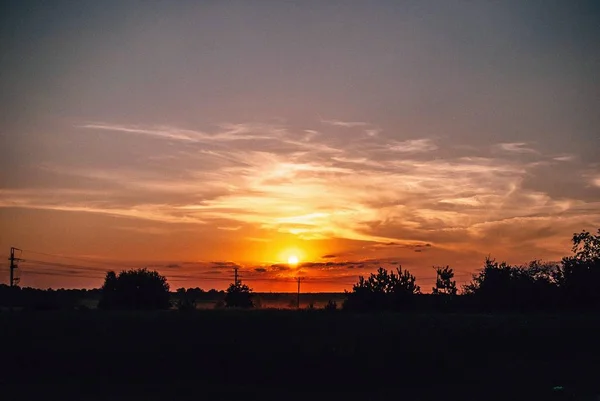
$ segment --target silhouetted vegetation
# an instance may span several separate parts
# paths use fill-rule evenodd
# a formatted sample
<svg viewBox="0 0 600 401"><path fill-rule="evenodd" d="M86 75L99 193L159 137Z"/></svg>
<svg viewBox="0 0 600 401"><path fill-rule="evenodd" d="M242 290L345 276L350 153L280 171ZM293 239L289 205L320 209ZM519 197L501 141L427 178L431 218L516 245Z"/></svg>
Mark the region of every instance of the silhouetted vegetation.
<svg viewBox="0 0 600 401"><path fill-rule="evenodd" d="M572 255L564 258L559 262L546 262L535 260L524 265L515 266L489 258L485 260L483 266L459 292L454 279L454 270L449 266L435 267L436 281L431 294L421 294L414 275L400 267L393 272L382 268L366 278L360 277L350 293L305 294L301 308L333 310L339 305L331 299L337 299L346 311L493 312L504 312L596 310L600 309L600 292L596 289L600 280L600 229L596 235L585 231L572 235ZM274 293L255 294L247 285L240 282L232 284L226 291L212 289L205 291L200 288L180 288L170 294L167 279L156 272L141 269L121 272L108 272L102 289L91 290L46 290L0 285L0 306L28 310L88 309L98 307L104 309L166 309L172 304L180 311L192 311L198 308L236 308L279 307L298 308L296 294Z"/></svg>
<svg viewBox="0 0 600 401"><path fill-rule="evenodd" d="M324 307L325 310L332 311L337 310L337 304L335 301L331 300L329 300L327 304Z"/></svg>
<svg viewBox="0 0 600 401"><path fill-rule="evenodd" d="M254 305L252 299L253 296L251 288L244 284L240 281L235 282L230 285L226 291L225 299L225 303L226 307L248 308L252 308Z"/></svg>
<svg viewBox="0 0 600 401"><path fill-rule="evenodd" d="M446 295L453 296L457 294L457 290L456 283L453 279L454 277L454 273L452 269L448 266L444 267L435 267L436 273L436 285L432 289L432 294L437 295Z"/></svg>
<svg viewBox="0 0 600 401"><path fill-rule="evenodd" d="M436 284L432 291L432 295L421 295L412 274L399 268L397 274L391 273L381 268L367 279L360 277L358 283L354 285L352 292L347 293L347 300L344 304L344 309L361 311L386 310L455 311L489 311L543 311L576 309L581 310L600 307L600 292L596 289L600 281L600 229L597 236L585 231L573 235L573 255L565 258L559 263L552 263L535 260L525 265L515 266L486 257L483 268L474 275L470 283L464 285L462 294L458 294L453 270L449 266L436 268Z"/></svg>
<svg viewBox="0 0 600 401"><path fill-rule="evenodd" d="M420 288L416 283L416 278L407 270L403 270L399 266L396 273L390 272L383 268L379 268L377 273L371 273L366 280L360 275L358 283L353 286L353 290L347 294L347 299L344 305L344 309L368 311L369 310L401 310L407 308L413 300L414 296L420 293Z"/></svg>
<svg viewBox="0 0 600 401"><path fill-rule="evenodd" d="M562 259L561 267L555 277L566 302L572 307L579 308L596 308L600 307L600 292L598 289L600 282L600 228L596 236L586 231L575 234L572 239L573 245L572 249L573 255Z"/></svg>
<svg viewBox="0 0 600 401"><path fill-rule="evenodd" d="M49 386L64 399L114 398L114 394L135 394L131 399L171 399L174 387L179 394L196 396L199 387L206 395L253 390L263 383L276 383L279 388L294 388L299 377L311 376L302 389L310 388L320 394L337 394L335 398L354 399L339 392L348 389L333 379L331 371L351 385L355 399L398 399L398 377L402 377L402 396L409 399L520 400L593 399L600 391L596 378L600 352L597 342L600 331L597 309L600 303L594 289L599 281L600 230L596 236L586 232L573 235L573 254L557 263L534 261L518 267L489 258L459 294L450 265L436 268L437 277L433 294L421 294L414 275L401 268L391 272L381 268L366 279L361 277L342 305L346 312L328 313L338 307L331 294L317 294L304 300L316 310L306 313L262 310L250 313L234 309L254 306L252 289L238 281L225 291L180 288L169 295L166 280L151 272L137 273L154 283L150 288L162 288L159 303L136 293L145 281L130 278L125 287L129 296L119 309L150 309L148 305L166 305L171 297L178 309L194 313L146 312L112 312L0 313L0 343L9 344L2 359L10 368L5 375L4 392L18 394L23 399L41 399ZM86 309L84 299L102 296L102 302L115 302L120 276L109 272L102 290L39 290L0 286L0 299L4 305L18 305L26 309ZM265 300L296 301L296 294L259 294ZM222 310L194 310L197 302L209 301L222 306ZM231 381L231 366L252 366ZM141 384L152 383L152 394L140 393ZM32 367L45 374L22 375ZM361 313L368 311L399 311L412 313ZM293 395L277 392L278 398L293 399ZM372 351L386 343L385 352ZM315 307L317 296L324 306Z"/></svg>
<svg viewBox="0 0 600 401"><path fill-rule="evenodd" d="M191 291L184 288L180 288L176 290L177 298L175 304L176 308L180 311L191 311L196 309L196 298Z"/></svg>
<svg viewBox="0 0 600 401"><path fill-rule="evenodd" d="M10 287L0 283L0 306L31 310L49 310L72 309L80 308L85 302L95 304L96 300L100 298L100 289L91 290L81 289L59 289L55 290L51 289L44 290L40 289L25 287Z"/></svg>
<svg viewBox="0 0 600 401"><path fill-rule="evenodd" d="M547 309L559 306L559 288L554 277L558 270L558 266L538 261L534 261L524 266L510 266L504 262L499 263L492 259L487 258L483 269L473 277L472 282L464 286L464 294L480 307L487 310L518 310Z"/></svg>
<svg viewBox="0 0 600 401"><path fill-rule="evenodd" d="M99 309L107 309L111 310L120 309L143 310L166 309L171 306L170 300L169 287L166 278L155 271L150 271L146 269L138 269L136 270L121 271L117 276L114 271L109 271L106 275L104 284L101 290L102 296L98 305Z"/></svg>

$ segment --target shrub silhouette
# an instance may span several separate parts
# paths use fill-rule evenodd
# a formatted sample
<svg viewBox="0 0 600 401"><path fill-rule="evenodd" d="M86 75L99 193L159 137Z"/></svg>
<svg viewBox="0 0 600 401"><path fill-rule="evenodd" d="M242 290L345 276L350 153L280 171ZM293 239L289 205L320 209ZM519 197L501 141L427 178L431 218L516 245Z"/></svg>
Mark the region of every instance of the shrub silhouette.
<svg viewBox="0 0 600 401"><path fill-rule="evenodd" d="M232 283L226 291L225 300L225 307L251 308L254 306L252 299L252 289L247 286L240 281L236 283Z"/></svg>
<svg viewBox="0 0 600 401"><path fill-rule="evenodd" d="M337 310L337 304L335 301L329 300L327 304L324 307L325 310L332 311Z"/></svg>
<svg viewBox="0 0 600 401"><path fill-rule="evenodd" d="M175 305L178 310L183 312L195 310L196 308L196 303L195 299L185 297L178 299L175 303Z"/></svg>
<svg viewBox="0 0 600 401"><path fill-rule="evenodd" d="M155 271L151 271L144 269L129 270L120 272L118 277L114 271L107 272L104 284L101 290L101 297L98 307L102 309L123 309L146 310L166 309L171 306L170 302L169 285L165 277Z"/></svg>
<svg viewBox="0 0 600 401"><path fill-rule="evenodd" d="M363 276L359 276L359 281L353 287L352 292L347 293L347 298L343 305L344 309L355 310L383 310L387 309L398 310L408 307L412 302L414 295L420 294L420 287L415 283L416 279L407 269L403 271L401 267L397 268L397 273L389 272L380 266L376 274L372 273L366 281Z"/></svg>

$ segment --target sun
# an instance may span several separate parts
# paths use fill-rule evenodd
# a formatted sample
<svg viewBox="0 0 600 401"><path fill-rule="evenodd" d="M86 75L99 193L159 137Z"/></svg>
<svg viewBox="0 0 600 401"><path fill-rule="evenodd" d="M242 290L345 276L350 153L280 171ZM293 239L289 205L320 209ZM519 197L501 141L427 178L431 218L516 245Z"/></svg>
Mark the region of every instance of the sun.
<svg viewBox="0 0 600 401"><path fill-rule="evenodd" d="M288 264L290 265L294 265L294 266L298 264L299 260L297 256L295 255L290 255L288 258Z"/></svg>

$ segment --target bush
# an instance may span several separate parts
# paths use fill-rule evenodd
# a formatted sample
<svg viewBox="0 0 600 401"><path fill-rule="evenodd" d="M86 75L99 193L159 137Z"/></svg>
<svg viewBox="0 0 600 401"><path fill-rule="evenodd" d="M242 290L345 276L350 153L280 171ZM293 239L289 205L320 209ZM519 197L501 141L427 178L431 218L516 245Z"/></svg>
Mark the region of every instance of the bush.
<svg viewBox="0 0 600 401"><path fill-rule="evenodd" d="M225 299L225 307L251 308L254 306L252 299L252 289L247 286L240 281L237 282L230 285L226 292Z"/></svg>
<svg viewBox="0 0 600 401"><path fill-rule="evenodd" d="M109 271L106 275L105 282L101 290L101 298L97 308L113 310L117 309L148 310L167 309L171 306L169 288L166 278L155 271L150 271L146 269L136 269L138 270L121 271L118 276L113 271Z"/></svg>
<svg viewBox="0 0 600 401"><path fill-rule="evenodd" d="M337 304L335 301L329 300L327 304L324 306L324 310L331 311L337 310Z"/></svg>
<svg viewBox="0 0 600 401"><path fill-rule="evenodd" d="M175 305L178 310L183 312L195 310L196 308L196 304L195 300L192 300L187 298L183 298L176 301L176 305Z"/></svg>
<svg viewBox="0 0 600 401"><path fill-rule="evenodd" d="M399 267L397 273L389 272L383 268L379 268L376 274L372 273L366 280L360 275L358 283L353 286L353 291L347 294L347 298L343 305L345 309L354 310L399 310L404 309L412 303L414 295L420 294L420 288L416 283L416 278L407 270L403 270Z"/></svg>

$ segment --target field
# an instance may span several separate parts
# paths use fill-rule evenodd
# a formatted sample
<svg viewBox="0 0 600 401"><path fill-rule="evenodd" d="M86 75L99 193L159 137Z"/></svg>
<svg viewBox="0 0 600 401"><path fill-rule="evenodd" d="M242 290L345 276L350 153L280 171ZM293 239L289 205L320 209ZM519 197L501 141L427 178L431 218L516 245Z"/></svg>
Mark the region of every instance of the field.
<svg viewBox="0 0 600 401"><path fill-rule="evenodd" d="M600 371L600 318L595 316L523 315L377 314L367 315L342 312L275 310L200 310L188 313L173 311L141 313L89 311L66 312L0 312L0 336L2 369L0 390L6 400L30 399L75 400L177 400L181 399L376 400L449 400L595 400L600 388L597 378ZM552 390L561 385L565 390Z"/></svg>

